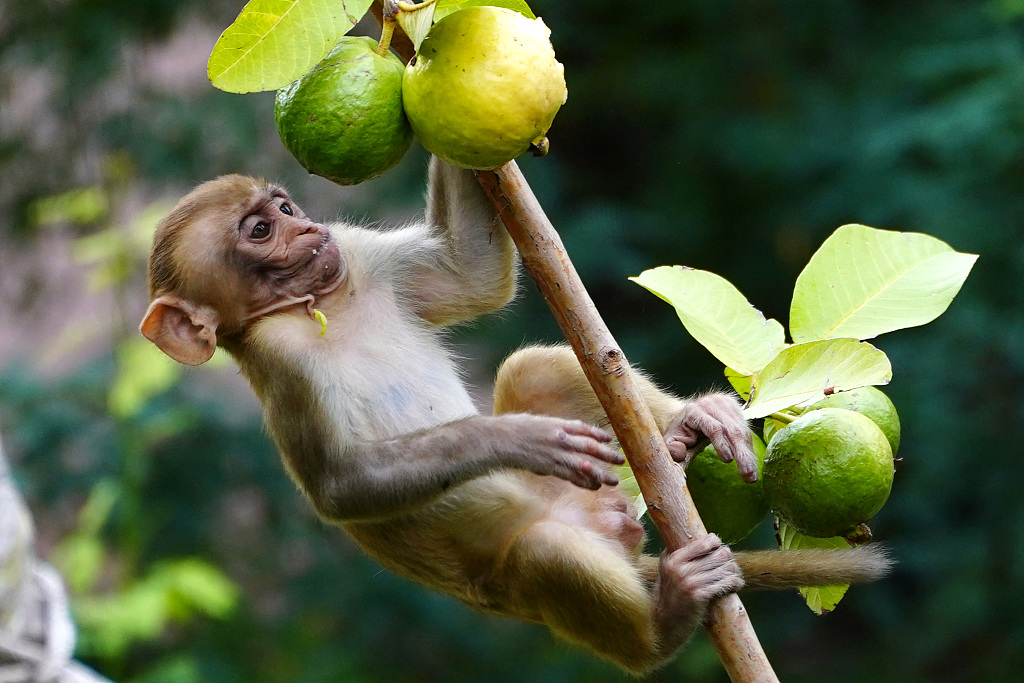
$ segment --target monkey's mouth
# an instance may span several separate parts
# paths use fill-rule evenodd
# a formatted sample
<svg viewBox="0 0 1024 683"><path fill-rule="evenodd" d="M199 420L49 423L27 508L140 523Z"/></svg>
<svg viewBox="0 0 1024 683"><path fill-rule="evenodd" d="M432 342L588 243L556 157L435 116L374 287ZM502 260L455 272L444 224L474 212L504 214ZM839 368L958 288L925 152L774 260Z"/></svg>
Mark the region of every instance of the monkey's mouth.
<svg viewBox="0 0 1024 683"><path fill-rule="evenodd" d="M314 275L316 284L314 294L321 295L326 294L334 290L344 281L345 272L344 263L339 248L332 238L330 233L326 228L321 231L321 239L319 245L313 248L311 258L307 265Z"/></svg>

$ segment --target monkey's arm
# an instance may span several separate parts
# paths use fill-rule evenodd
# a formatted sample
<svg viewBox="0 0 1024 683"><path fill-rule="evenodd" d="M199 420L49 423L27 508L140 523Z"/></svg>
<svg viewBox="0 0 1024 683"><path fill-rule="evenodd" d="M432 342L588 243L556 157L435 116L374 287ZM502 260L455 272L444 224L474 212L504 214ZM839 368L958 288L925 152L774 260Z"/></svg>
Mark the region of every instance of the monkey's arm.
<svg viewBox="0 0 1024 683"><path fill-rule="evenodd" d="M411 511L439 497L451 487L496 470L511 468L561 478L583 488L594 489L619 482L602 463L620 464L625 461L620 453L609 447L610 434L583 422L542 416L516 414L493 417L473 417L388 440L348 445L340 454L327 453L322 443L315 447L285 444L282 448L292 470L321 516L332 521L350 521L380 518Z"/></svg>
<svg viewBox="0 0 1024 683"><path fill-rule="evenodd" d="M515 293L515 251L512 242L491 203L477 181L473 172L455 167L434 157L431 161L428 185L425 229L438 245L437 256L428 266L417 269L410 280L410 292L419 315L430 322L441 325L456 323L497 309L509 302Z"/></svg>

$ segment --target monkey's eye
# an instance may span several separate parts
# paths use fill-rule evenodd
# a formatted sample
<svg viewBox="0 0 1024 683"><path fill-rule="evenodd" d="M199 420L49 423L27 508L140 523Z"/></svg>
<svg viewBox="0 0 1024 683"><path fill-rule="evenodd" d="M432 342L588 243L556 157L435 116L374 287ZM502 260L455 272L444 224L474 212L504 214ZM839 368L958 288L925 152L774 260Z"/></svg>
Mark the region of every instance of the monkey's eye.
<svg viewBox="0 0 1024 683"><path fill-rule="evenodd" d="M250 235L251 238L257 240L266 238L270 233L270 229L266 222L260 221L253 226Z"/></svg>
<svg viewBox="0 0 1024 683"><path fill-rule="evenodd" d="M290 216L294 215L293 209L289 203L285 202L280 207L280 211L286 215Z"/></svg>

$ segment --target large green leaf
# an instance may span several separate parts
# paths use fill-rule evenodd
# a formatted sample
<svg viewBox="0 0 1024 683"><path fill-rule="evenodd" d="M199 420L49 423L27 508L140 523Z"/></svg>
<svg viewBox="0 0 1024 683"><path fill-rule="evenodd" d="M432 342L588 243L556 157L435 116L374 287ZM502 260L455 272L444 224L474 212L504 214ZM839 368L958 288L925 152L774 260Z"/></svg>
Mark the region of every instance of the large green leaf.
<svg viewBox="0 0 1024 683"><path fill-rule="evenodd" d="M323 58L340 38L365 14L373 0L250 0L233 23L224 31L213 48L208 65L208 76L214 86L225 91L241 93L279 89L302 76Z"/></svg>
<svg viewBox="0 0 1024 683"><path fill-rule="evenodd" d="M809 548L828 549L849 548L849 544L842 537L826 538L816 538L802 535L785 522L778 520L778 538L782 551L797 549ZM837 586L808 588L800 588L799 590L809 608L817 614L822 615L832 611L843 597L849 588L849 584Z"/></svg>
<svg viewBox="0 0 1024 683"><path fill-rule="evenodd" d="M883 231L861 225L847 225L839 228L819 248L797 279L791 308L790 325L793 340L797 342L844 337L867 339L889 331L925 324L943 313L960 289L976 259L976 255L959 253L940 240L924 234Z"/></svg>
<svg viewBox="0 0 1024 683"><path fill-rule="evenodd" d="M823 398L827 389L841 391L862 386L884 384L891 380L892 372L890 363L885 353L866 342L845 338L795 344L783 350L762 370L753 379L750 401L743 411L748 419L763 417L788 407Z"/></svg>
<svg viewBox="0 0 1024 683"><path fill-rule="evenodd" d="M460 9L475 6L494 6L506 8L518 12L531 19L535 18L535 15L524 0L438 0L434 16L435 21Z"/></svg>
<svg viewBox="0 0 1024 683"><path fill-rule="evenodd" d="M631 279L674 306L684 326L691 335L725 365L740 374L752 375L765 366L785 345L784 332L780 323L772 319L766 320L731 283L714 273L677 266L663 266L648 270Z"/></svg>

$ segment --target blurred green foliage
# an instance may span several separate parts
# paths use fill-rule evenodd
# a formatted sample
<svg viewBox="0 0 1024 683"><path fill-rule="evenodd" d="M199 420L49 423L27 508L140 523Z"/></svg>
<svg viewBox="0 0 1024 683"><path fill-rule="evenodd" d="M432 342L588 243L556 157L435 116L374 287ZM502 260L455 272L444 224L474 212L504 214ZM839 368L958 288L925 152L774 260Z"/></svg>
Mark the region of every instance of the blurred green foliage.
<svg viewBox="0 0 1024 683"><path fill-rule="evenodd" d="M878 343L893 361L895 380L888 390L906 429L892 498L871 527L901 562L893 578L851 591L834 614L817 619L791 594L744 598L774 666L784 681L1014 681L1024 664L1024 462L1016 455L1024 438L1024 205L1024 5L1018 0L861 0L694 0L669 4L535 0L531 5L550 27L571 93L551 132L551 155L521 163L609 324L631 359L683 394L725 383L716 361L684 333L672 309L625 279L652 266L679 263L717 272L784 323L795 275L822 240L844 222L925 232L982 257L952 308L931 326L890 334ZM228 96L197 80L158 79L146 56L190 35L215 37L239 12L242 1L9 0L0 14L0 196L9 210L0 229L5 250L27 249L44 234L38 225L55 219L68 234L92 238L114 227L124 239L79 243L83 258L99 253L125 323L111 334L108 352L56 375L39 371L34 347L0 370L0 430L45 538L78 557L68 577L95 596L79 603L83 659L122 681L624 681L616 672L553 641L542 628L480 616L378 569L335 531L318 524L284 475L249 399L217 371L139 374L148 363L125 343L145 304L139 261L127 229L152 201L220 172L240 171L282 179L314 213L376 219L416 207L425 159L419 151L386 177L345 192L306 177L282 149L273 130L271 95ZM522 342L561 338L541 298L530 284L510 311L459 332L453 340L489 369ZM723 681L712 647L700 636L656 680ZM116 494L101 523L72 522L102 484ZM142 613L173 618L154 627L118 612L132 599L153 601ZM770 546L767 530L743 544ZM27 297L22 325L38 320ZM120 648L101 645L113 630ZM121 598L99 610L101 595Z"/></svg>

